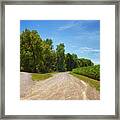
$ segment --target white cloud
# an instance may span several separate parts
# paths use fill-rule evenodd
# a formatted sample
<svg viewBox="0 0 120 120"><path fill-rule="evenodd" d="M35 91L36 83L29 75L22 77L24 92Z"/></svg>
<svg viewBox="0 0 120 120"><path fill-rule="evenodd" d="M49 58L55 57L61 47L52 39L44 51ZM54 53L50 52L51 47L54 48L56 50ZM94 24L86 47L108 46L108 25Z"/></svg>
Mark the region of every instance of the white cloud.
<svg viewBox="0 0 120 120"><path fill-rule="evenodd" d="M86 47L82 47L80 48L81 52L95 52L99 53L100 51L101 50L97 49Z"/></svg>

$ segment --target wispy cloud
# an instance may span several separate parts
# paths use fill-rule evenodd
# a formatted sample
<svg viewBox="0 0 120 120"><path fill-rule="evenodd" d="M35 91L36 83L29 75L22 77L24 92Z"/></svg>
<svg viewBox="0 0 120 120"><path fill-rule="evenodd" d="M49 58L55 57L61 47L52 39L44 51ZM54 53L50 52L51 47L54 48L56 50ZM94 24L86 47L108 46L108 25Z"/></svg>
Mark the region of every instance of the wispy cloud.
<svg viewBox="0 0 120 120"><path fill-rule="evenodd" d="M58 27L58 30L65 30L76 26L79 25L79 31L81 29L83 31L91 31L89 30L93 31L98 30L99 32L99 21L98 20L94 21L95 20L86 21L86 24L84 20L82 21L78 21L74 20L76 21L72 21L67 24L66 24L62 26ZM96 24L95 25L95 23L96 23Z"/></svg>
<svg viewBox="0 0 120 120"><path fill-rule="evenodd" d="M81 31L83 32L79 31L81 32L77 32L75 38L77 38L78 39L83 37L84 38L88 37L87 38L95 39L96 37L99 38L100 34L100 32L98 31L88 31L90 32L86 31Z"/></svg>
<svg viewBox="0 0 120 120"><path fill-rule="evenodd" d="M100 51L101 50L97 49L86 47L82 47L81 46L80 51L85 52L94 52L99 53Z"/></svg>
<svg viewBox="0 0 120 120"><path fill-rule="evenodd" d="M61 31L64 30L71 28L79 24L77 23L79 22L72 22L63 26L60 26L57 30Z"/></svg>

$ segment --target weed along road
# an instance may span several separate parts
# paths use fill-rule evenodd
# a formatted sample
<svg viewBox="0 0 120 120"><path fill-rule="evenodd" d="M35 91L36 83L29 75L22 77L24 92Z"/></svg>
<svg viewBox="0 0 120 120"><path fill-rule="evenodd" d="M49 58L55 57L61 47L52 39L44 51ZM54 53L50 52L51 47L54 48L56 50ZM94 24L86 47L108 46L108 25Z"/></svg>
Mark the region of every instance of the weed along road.
<svg viewBox="0 0 120 120"><path fill-rule="evenodd" d="M100 95L99 91L96 91L96 89L89 86L88 84L81 80L73 76L67 72L62 72L54 74L53 75L53 76L45 80L36 81L32 81L31 74L29 73L21 72L21 77L20 84L21 90L20 88L21 99L24 100L59 100L98 100L100 99ZM26 95L25 93L26 91Z"/></svg>

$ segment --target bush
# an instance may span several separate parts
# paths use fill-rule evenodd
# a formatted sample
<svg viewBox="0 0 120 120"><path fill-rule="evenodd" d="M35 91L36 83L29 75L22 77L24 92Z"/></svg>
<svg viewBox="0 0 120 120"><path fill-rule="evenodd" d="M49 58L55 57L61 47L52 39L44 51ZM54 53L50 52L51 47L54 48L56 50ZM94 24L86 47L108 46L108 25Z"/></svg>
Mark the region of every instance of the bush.
<svg viewBox="0 0 120 120"><path fill-rule="evenodd" d="M100 65L94 65L96 66L92 66L77 68L72 70L72 72L78 74L86 76L97 80L100 80Z"/></svg>

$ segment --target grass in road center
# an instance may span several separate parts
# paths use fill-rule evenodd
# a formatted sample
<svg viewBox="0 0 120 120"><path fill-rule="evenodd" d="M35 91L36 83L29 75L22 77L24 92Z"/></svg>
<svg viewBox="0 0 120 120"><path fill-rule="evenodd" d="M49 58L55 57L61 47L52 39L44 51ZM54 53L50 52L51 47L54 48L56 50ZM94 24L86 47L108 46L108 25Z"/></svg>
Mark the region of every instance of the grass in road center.
<svg viewBox="0 0 120 120"><path fill-rule="evenodd" d="M36 81L35 80L37 81L42 80L48 79L46 78L52 77L52 74L50 73L41 74L37 73L32 73L32 80Z"/></svg>
<svg viewBox="0 0 120 120"><path fill-rule="evenodd" d="M85 81L87 83L92 87L96 88L96 90L100 91L100 81L95 80L88 77L76 74L72 72L70 72L70 74L80 79L81 80Z"/></svg>
<svg viewBox="0 0 120 120"><path fill-rule="evenodd" d="M32 80L34 81L37 80L35 81L44 80L51 77L55 74L59 72L52 72L50 73L32 73Z"/></svg>

